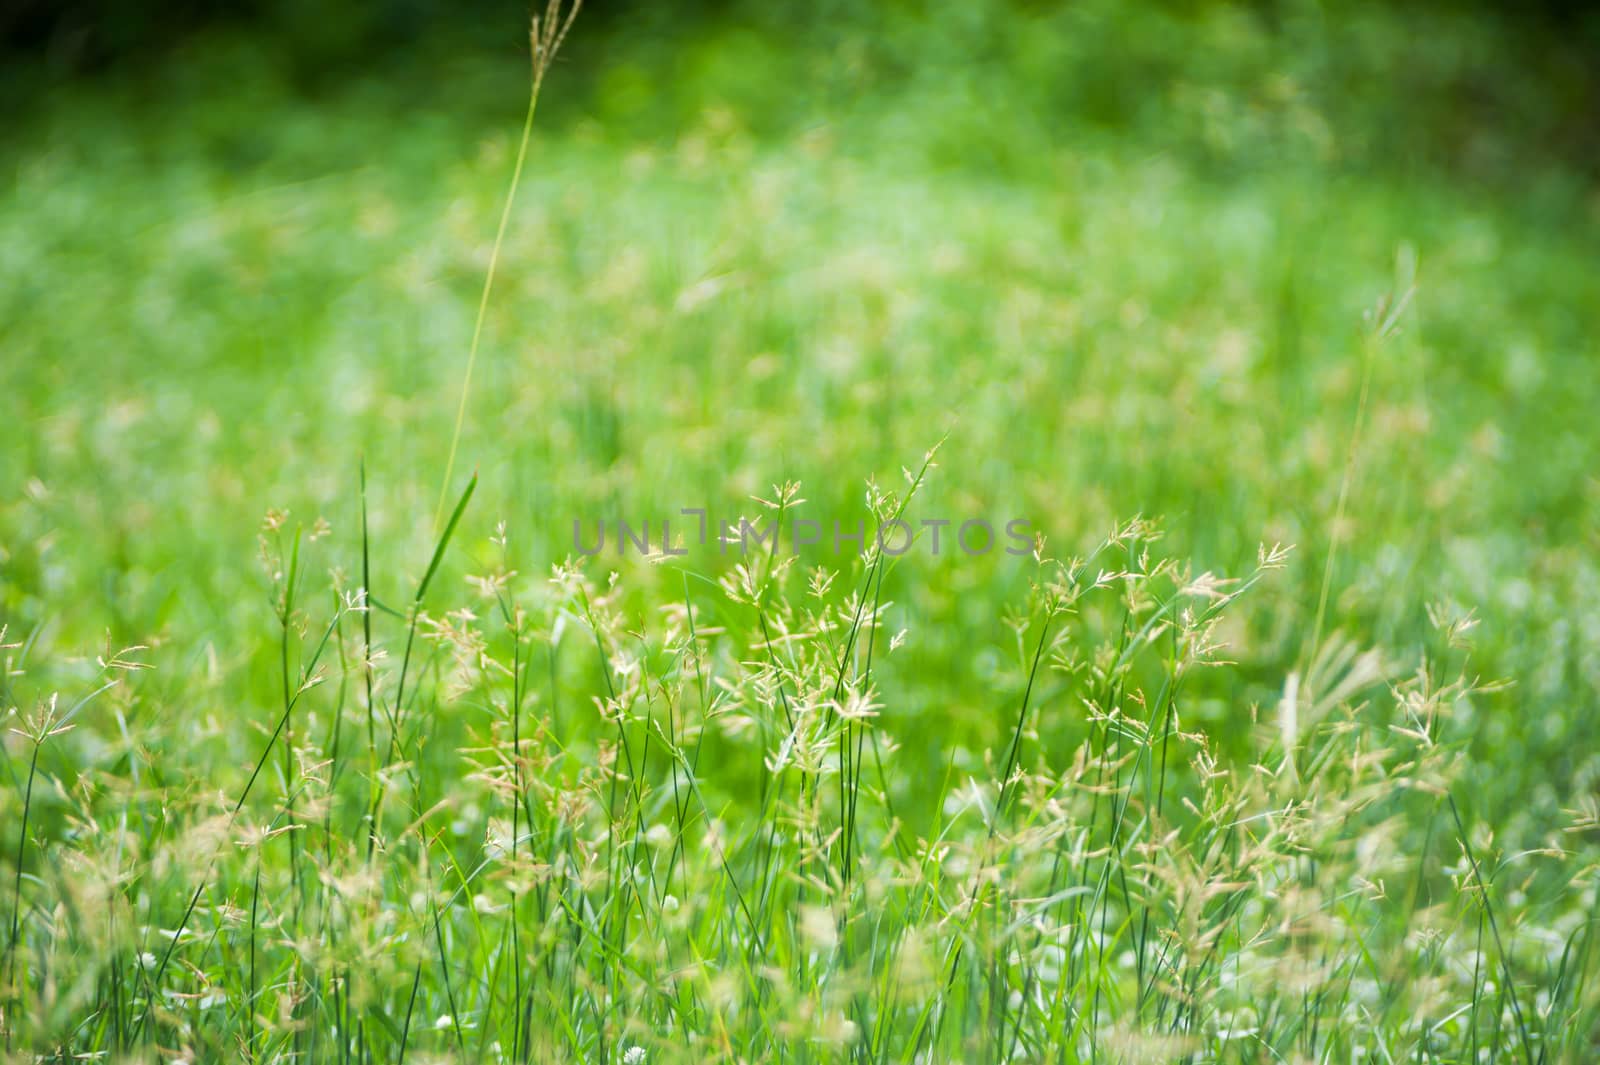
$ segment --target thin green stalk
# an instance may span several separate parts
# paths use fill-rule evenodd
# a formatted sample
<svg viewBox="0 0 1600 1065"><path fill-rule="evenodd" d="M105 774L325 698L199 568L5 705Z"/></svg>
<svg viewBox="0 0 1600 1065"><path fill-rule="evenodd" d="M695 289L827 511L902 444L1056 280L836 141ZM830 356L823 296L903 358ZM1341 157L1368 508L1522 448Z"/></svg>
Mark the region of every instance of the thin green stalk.
<svg viewBox="0 0 1600 1065"><path fill-rule="evenodd" d="M528 103L510 183L499 220L478 304L463 382L433 525L437 529L445 510L487 310L504 240L524 168L543 80L581 7L582 0L575 0L569 12L562 13L562 0L549 0L544 17L534 16L530 35L532 54L532 78Z"/></svg>
<svg viewBox="0 0 1600 1065"><path fill-rule="evenodd" d="M13 911L7 949L7 988L15 988L16 968L15 961L20 932L21 890L23 875L23 863L30 817L32 795L42 738L35 736L27 778L21 823L19 830L15 859L15 873L13 895ZM10 1052L13 1024L8 1023L6 1027L7 1048Z"/></svg>
<svg viewBox="0 0 1600 1065"><path fill-rule="evenodd" d="M1483 878L1478 861L1469 840L1453 794L1446 792L1446 800L1456 825L1460 841L1479 892L1480 899L1501 964L1504 983L1504 993L1508 996L1521 1038L1525 1057L1529 1065L1533 1065L1534 1060L1531 1041L1515 985L1510 956L1501 937L1486 883Z"/></svg>

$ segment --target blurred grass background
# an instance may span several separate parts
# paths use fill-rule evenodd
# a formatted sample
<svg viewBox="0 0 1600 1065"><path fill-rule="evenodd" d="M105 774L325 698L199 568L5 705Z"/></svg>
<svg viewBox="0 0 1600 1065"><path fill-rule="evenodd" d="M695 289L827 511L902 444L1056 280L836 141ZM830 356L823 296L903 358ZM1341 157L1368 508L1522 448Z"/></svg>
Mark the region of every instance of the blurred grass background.
<svg viewBox="0 0 1600 1065"><path fill-rule="evenodd" d="M1185 714L1242 755L1254 705L1270 707L1309 643L1361 379L1367 312L1416 280L1400 331L1376 347L1368 413L1334 575L1330 622L1402 668L1416 660L1436 600L1477 609L1480 667L1516 686L1461 713L1478 759L1474 800L1512 838L1538 839L1559 809L1600 786L1600 478L1600 296L1594 23L1559 11L1537 20L1457 5L931 3L602 7L586 13L549 86L494 294L457 471L483 476L451 571L479 572L496 520L508 522L518 568L538 574L570 552L573 518L652 519L694 505L734 518L775 481L802 480L808 516L854 522L870 475L889 485L949 433L916 517L1028 517L1065 556L1133 513L1160 517L1172 552L1221 573L1246 571L1262 541L1296 544L1293 564L1243 610L1231 669L1207 677ZM153 641L148 742L228 707L254 721L275 703L268 584L253 558L267 508L332 522L345 568L356 565L357 463L366 457L382 573L414 578L423 564L478 295L526 101L525 11L499 4L451 15L422 3L337 12L288 2L225 18L194 7L197 29L118 22L91 4L12 24L34 53L5 60L13 113L0 145L0 621L60 651ZM1032 567L996 556L905 560L887 592L910 642L883 670L886 729L906 741L910 765L939 764L949 745L992 746L1014 638L1001 619L1023 599ZM641 612L676 593L681 577L643 563L606 561L624 570ZM240 762L248 737L223 728L184 753L193 767ZM912 671L937 703L895 701Z"/></svg>

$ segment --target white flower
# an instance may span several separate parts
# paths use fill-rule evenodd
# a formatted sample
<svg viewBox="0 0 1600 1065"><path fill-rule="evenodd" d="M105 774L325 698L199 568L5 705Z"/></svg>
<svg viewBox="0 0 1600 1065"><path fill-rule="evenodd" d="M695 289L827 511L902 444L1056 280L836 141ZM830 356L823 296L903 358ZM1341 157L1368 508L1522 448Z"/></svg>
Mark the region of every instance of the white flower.
<svg viewBox="0 0 1600 1065"><path fill-rule="evenodd" d="M644 1048L640 1046L631 1046L624 1054L622 1060L624 1065L643 1065L646 1059L646 1052Z"/></svg>
<svg viewBox="0 0 1600 1065"><path fill-rule="evenodd" d="M436 1019L434 1026L436 1030L443 1030L452 1027L454 1022L452 1016L447 1014L443 1014Z"/></svg>

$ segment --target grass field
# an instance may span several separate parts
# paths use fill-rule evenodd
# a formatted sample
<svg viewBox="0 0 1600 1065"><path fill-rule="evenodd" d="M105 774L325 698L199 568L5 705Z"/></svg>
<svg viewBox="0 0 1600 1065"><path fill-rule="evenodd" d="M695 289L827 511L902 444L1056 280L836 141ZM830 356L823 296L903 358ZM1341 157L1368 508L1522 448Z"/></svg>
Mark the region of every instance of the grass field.
<svg viewBox="0 0 1600 1065"><path fill-rule="evenodd" d="M0 146L0 655L0 922L3 1061L1003 1061L1586 1062L1600 1057L1600 946L1594 942L1600 827L1600 199L1579 165L1540 148L1564 137L1557 98L1511 65L1517 52L1489 22L1432 14L1130 10L1094 4L849 9L810 22L753 5L721 21L579 24L550 77L496 259L528 86L527 55L428 41L343 79L306 81L265 40L216 32L158 61L51 90ZM596 526L666 520L685 554L580 553ZM776 552L698 543L684 508L782 530ZM950 548L963 522L989 522L999 542L982 555ZM920 532L903 555L872 550L875 532L897 519ZM1475 77L1501 120L1452 109ZM496 263L466 397L467 362L489 262ZM1043 537L1031 554L1004 551L1010 520ZM790 550L809 520L823 542Z"/></svg>

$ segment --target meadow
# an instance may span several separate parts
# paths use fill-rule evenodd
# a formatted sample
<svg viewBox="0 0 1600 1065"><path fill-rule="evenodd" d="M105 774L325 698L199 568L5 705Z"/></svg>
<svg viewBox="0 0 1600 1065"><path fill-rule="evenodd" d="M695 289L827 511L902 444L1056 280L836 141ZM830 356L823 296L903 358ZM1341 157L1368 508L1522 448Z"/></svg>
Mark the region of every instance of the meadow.
<svg viewBox="0 0 1600 1065"><path fill-rule="evenodd" d="M1600 193L1569 144L1570 79L1517 66L1541 45L1454 9L1149 7L1091 4L737 5L723 18L576 21L522 143L531 64L521 26L490 37L431 36L333 79L298 67L269 38L217 29L153 61L42 89L0 144L0 716L0 1061L979 1061L1586 1062L1600 1057L1596 860L1600 855ZM597 525L670 521L684 552L581 551ZM696 537L687 510L780 532L755 551ZM963 522L989 522L1000 542L983 554L949 548ZM877 550L877 532L901 521L918 537L903 553ZM1010 521L1027 521L1032 550L1007 552Z"/></svg>

